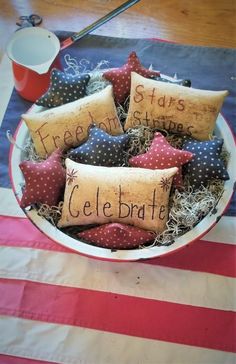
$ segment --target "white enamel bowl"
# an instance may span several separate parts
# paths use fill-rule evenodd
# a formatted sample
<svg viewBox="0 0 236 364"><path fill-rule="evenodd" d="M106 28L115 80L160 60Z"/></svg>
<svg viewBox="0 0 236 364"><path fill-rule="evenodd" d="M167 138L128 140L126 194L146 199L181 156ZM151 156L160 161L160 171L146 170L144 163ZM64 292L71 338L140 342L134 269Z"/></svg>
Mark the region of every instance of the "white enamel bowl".
<svg viewBox="0 0 236 364"><path fill-rule="evenodd" d="M38 215L36 210L32 209L28 211L24 210L27 216L39 230L56 242L72 250L84 255L100 259L119 261L133 261L143 259L147 259L164 255L175 251L202 237L205 234L215 225L226 209L230 202L233 193L234 183L236 179L236 169L234 168L236 159L235 144L234 138L228 124L220 113L217 120L215 134L224 139L224 145L226 149L230 154L227 168L230 176L230 180L226 181L224 192L216 207L216 213L210 213L198 224L190 231L175 239L175 241L172 245L168 246L144 248L145 249L121 250L112 251L108 249L97 247L75 239L62 232L46 220ZM12 185L16 197L19 203L22 196L22 191L21 187L24 182L24 179L19 167L20 162L25 159L23 153L16 145L12 145L10 155L10 173ZM16 131L14 138L19 147L23 147L29 135L28 130L24 122L21 121ZM35 112L40 111L40 107L34 105L30 110Z"/></svg>

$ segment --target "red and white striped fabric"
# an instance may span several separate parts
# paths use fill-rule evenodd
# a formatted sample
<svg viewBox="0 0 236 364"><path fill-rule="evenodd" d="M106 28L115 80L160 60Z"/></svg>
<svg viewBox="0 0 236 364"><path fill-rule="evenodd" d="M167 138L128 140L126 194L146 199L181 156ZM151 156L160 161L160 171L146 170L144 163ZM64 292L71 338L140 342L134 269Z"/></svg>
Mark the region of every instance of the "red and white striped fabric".
<svg viewBox="0 0 236 364"><path fill-rule="evenodd" d="M235 260L236 250L235 217L224 216L214 228L202 239L174 254L141 262L120 263L101 261L81 256L66 249L52 241L39 232L23 214L18 206L12 191L1 187L0 195L0 364L37 364L41 363L96 364L190 364L235 363L236 342L235 337ZM8 77L6 83L1 80L1 87L5 87L0 111L4 113L12 88ZM9 62L4 58L0 71L1 76L9 69Z"/></svg>

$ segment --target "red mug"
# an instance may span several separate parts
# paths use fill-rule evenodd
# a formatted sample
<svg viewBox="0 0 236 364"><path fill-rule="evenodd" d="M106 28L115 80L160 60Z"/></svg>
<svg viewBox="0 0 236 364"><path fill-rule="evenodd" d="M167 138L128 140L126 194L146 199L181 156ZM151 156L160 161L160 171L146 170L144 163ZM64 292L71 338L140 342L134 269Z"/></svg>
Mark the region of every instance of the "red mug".
<svg viewBox="0 0 236 364"><path fill-rule="evenodd" d="M47 91L50 83L50 75L52 68L61 68L60 61L58 54L60 49L60 43L56 35L43 28L33 27L28 28L24 28L14 33L8 42L6 51L8 56L12 61L12 65L15 87L18 93L26 100L34 102Z"/></svg>

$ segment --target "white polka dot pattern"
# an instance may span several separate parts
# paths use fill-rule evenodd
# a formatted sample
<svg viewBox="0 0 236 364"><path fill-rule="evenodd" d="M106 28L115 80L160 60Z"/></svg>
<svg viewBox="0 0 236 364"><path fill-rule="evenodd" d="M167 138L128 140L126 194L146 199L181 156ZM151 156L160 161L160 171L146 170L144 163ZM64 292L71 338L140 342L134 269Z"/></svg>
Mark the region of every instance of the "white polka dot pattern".
<svg viewBox="0 0 236 364"><path fill-rule="evenodd" d="M90 78L89 74L73 75L68 75L61 71L54 68L51 72L50 81L50 85L48 91L37 100L36 104L40 106L49 107L47 108L55 107L74 101L83 97L86 95L86 87Z"/></svg>
<svg viewBox="0 0 236 364"><path fill-rule="evenodd" d="M57 205L59 196L63 189L65 185L65 170L61 164L61 151L57 150L53 152L49 158L42 162L25 161L20 164L20 168L24 176L25 180L25 186L20 204L20 206L24 208L33 204L38 203L42 203L46 204L50 206Z"/></svg>
<svg viewBox="0 0 236 364"><path fill-rule="evenodd" d="M94 125L92 125L89 132L89 136L87 141L83 144L76 148L71 151L68 155L72 160L86 164L102 166L120 166L123 164L123 160L124 152L129 140L129 135L124 134L117 136L113 136L107 133Z"/></svg>
<svg viewBox="0 0 236 364"><path fill-rule="evenodd" d="M215 139L201 142L195 141L188 141L184 143L183 148L195 154L191 162L186 165L186 172L193 188L198 188L202 185L206 186L209 180L214 179L228 180L229 176L223 162L220 158L220 156L223 144L223 139Z"/></svg>
<svg viewBox="0 0 236 364"><path fill-rule="evenodd" d="M117 103L123 103L128 96L130 92L131 80L131 72L135 72L145 77L149 78L156 77L160 75L160 73L156 71L152 71L147 69L142 66L135 52L131 52L129 56L126 64L119 68L118 68L104 72L103 76L112 83L113 87L114 98Z"/></svg>
<svg viewBox="0 0 236 364"><path fill-rule="evenodd" d="M87 242L94 244L101 247L112 249L130 249L135 248L148 242L154 239L154 233L147 231L134 226L117 223L109 223L93 228L84 231L79 233L77 237L81 238Z"/></svg>
<svg viewBox="0 0 236 364"><path fill-rule="evenodd" d="M173 180L173 184L177 187L183 185L182 174L182 165L188 162L193 158L193 154L189 151L182 150L173 148L162 134L158 132L156 132L153 140L150 147L146 153L130 158L129 161L130 165L134 167L139 167L151 169L162 169L174 167L178 167L179 169Z"/></svg>

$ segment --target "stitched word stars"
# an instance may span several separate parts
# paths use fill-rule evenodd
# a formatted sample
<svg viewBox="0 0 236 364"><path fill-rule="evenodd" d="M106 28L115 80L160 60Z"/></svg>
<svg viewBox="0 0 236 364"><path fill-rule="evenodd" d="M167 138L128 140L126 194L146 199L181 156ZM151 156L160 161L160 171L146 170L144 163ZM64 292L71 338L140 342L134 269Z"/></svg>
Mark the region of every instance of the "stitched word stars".
<svg viewBox="0 0 236 364"><path fill-rule="evenodd" d="M115 249L129 249L137 247L146 243L154 238L154 234L150 231L146 231L137 227L129 225L117 223L109 223L96 227L92 228L88 230L78 233L78 237L83 239L98 246L106 248Z"/></svg>
<svg viewBox="0 0 236 364"><path fill-rule="evenodd" d="M20 168L24 176L25 180L25 186L22 197L21 201L20 206L24 208L31 205L31 204L40 203L46 204L50 206L57 205L60 195L65 185L65 170L61 164L61 151L57 150L51 154L49 158L42 162L25 161L20 164Z"/></svg>
<svg viewBox="0 0 236 364"><path fill-rule="evenodd" d="M202 185L206 186L209 179L215 179L228 180L229 176L223 162L220 158L220 154L222 149L223 143L223 139L212 139L214 140L200 142L196 141L188 141L184 143L183 148L193 153L194 153L194 157L186 166L186 173L188 174L190 183L194 188L198 188Z"/></svg>
<svg viewBox="0 0 236 364"><path fill-rule="evenodd" d="M104 72L103 76L112 83L113 87L114 98L117 103L123 103L128 96L130 92L131 80L131 72L135 72L143 76L143 77L152 78L160 76L159 72L149 70L142 66L135 52L132 52L129 56L126 64L119 68L118 68Z"/></svg>
<svg viewBox="0 0 236 364"><path fill-rule="evenodd" d="M182 173L182 165L188 162L193 158L193 154L188 151L177 149L171 146L162 134L158 132L156 132L153 140L147 152L143 154L138 155L129 159L130 166L152 169L162 169L174 167L178 167L179 170L174 177L173 184L177 187L183 186Z"/></svg>
<svg viewBox="0 0 236 364"><path fill-rule="evenodd" d="M124 150L128 143L129 139L129 135L125 134L120 135L116 136L112 136L99 128L93 125L92 125L89 132L89 136L87 141L83 144L73 150L69 152L68 157L75 161L86 164L101 166L120 166L123 164Z"/></svg>
<svg viewBox="0 0 236 364"><path fill-rule="evenodd" d="M54 68L51 73L50 80L50 85L48 91L37 100L36 104L40 106L49 107L47 108L55 107L74 101L83 97L86 95L86 87L90 78L89 74L73 75L68 75L61 71Z"/></svg>

